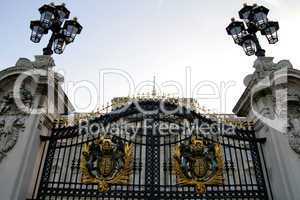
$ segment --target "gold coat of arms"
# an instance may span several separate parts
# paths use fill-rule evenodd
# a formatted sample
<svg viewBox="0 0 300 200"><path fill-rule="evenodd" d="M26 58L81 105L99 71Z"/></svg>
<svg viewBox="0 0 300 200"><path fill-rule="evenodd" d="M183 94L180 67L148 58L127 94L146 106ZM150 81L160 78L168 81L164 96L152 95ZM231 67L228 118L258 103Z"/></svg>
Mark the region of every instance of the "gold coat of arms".
<svg viewBox="0 0 300 200"><path fill-rule="evenodd" d="M111 136L106 136L92 142L84 144L80 166L81 171L82 175L81 178L81 182L87 184L98 184L99 191L106 192L110 189L110 185L115 184L127 184L132 173L133 168L132 164L133 158L133 144L126 144L119 139L109 137Z"/></svg>
<svg viewBox="0 0 300 200"><path fill-rule="evenodd" d="M223 180L223 167L224 163L221 145L217 143L213 143L205 144L203 140L192 137L188 144L181 144L176 147L173 161L173 169L176 176L177 183L180 184L190 186L195 186L197 193L202 194L206 192L206 185L218 185L222 184Z"/></svg>

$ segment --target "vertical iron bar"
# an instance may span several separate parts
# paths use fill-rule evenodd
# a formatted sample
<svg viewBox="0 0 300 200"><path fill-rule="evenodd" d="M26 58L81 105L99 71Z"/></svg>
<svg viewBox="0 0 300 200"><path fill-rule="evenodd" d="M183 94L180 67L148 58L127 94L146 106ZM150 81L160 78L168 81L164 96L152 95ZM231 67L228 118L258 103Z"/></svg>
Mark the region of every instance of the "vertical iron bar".
<svg viewBox="0 0 300 200"><path fill-rule="evenodd" d="M69 152L68 155L66 168L65 175L63 183L63 187L62 187L65 191L65 188L67 181L66 182L68 173L70 173L70 178L71 176L72 170L67 169L69 168L69 164L72 150L73 138L73 137L69 139L67 139L67 143L65 144L67 144L65 147L65 152L66 150L68 148L69 148ZM70 180L68 187L69 185L68 189L71 189L71 182ZM73 127L72 130L71 134L74 135L72 134L76 131ZM68 147L68 140L71 140L70 146Z"/></svg>
<svg viewBox="0 0 300 200"><path fill-rule="evenodd" d="M243 172L245 185L246 185L246 189L248 186L248 184L246 175L246 171L244 165L244 161L243 152L242 152L243 150L241 146L241 140L238 140L238 145L240 152L241 159ZM242 139L244 139L244 132L242 132L243 136Z"/></svg>

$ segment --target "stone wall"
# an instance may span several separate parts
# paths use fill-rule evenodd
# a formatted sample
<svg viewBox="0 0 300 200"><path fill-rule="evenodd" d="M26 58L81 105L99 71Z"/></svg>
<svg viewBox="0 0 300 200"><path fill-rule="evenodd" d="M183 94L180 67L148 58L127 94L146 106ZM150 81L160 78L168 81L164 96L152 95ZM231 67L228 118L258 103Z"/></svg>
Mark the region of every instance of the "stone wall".
<svg viewBox="0 0 300 200"><path fill-rule="evenodd" d="M52 70L54 63L52 58L48 56L36 56L36 61L32 61L23 58L19 59L15 66L6 69L0 72L0 166L0 189L1 199L9 200L22 199L28 198L33 186L33 180L35 180L36 166L40 161L43 144L40 139L40 135L48 135L50 129L53 121L59 114L72 109L71 104L65 101L65 93L60 94L56 91L62 91L60 85L64 78ZM50 110L48 105L53 105L54 109ZM49 95L52 91L53 98L49 98Z"/></svg>
<svg viewBox="0 0 300 200"><path fill-rule="evenodd" d="M255 121L255 128L257 136L267 138L266 142L263 146L263 151L266 161L267 172L270 179L270 184L274 199L279 200L285 199L292 200L300 199L299 190L300 192L300 113L300 71L293 68L290 62L286 60L281 61L277 63L273 63L273 58L267 57L259 57L254 64L255 72L244 79L244 82L247 87L233 110L238 116L242 116Z"/></svg>

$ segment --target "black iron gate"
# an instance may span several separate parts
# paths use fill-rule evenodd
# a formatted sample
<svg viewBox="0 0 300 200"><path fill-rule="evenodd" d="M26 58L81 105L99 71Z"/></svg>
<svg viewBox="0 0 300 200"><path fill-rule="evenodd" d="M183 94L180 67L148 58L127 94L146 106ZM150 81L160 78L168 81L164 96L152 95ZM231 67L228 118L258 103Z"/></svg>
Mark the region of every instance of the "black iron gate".
<svg viewBox="0 0 300 200"><path fill-rule="evenodd" d="M133 105L121 112L112 112L94 119L90 119L88 123L77 126L54 128L51 136L47 140L45 147L46 155L40 167L41 172L37 179L36 186L32 199L128 199L256 199L269 199L264 174L264 164L259 150L262 140L256 139L254 130L234 128L207 118L199 114L184 108L171 114L163 112L159 109L160 102L148 101L138 103L144 110L153 112L143 113ZM82 184L81 179L80 162L82 158L83 145L93 141L104 135L112 135L125 143L133 144L134 148L133 171L127 184L123 185L113 184L107 192L100 192L96 184ZM206 192L202 194L197 193L194 186L178 184L174 172L173 159L174 149L180 144L188 144L192 136L209 143L221 144L224 163L222 184L206 186ZM195 133L195 129L188 129L196 119L198 127L206 123L210 125L215 124L214 128L206 132ZM126 132L118 131L114 132L110 129L112 124L117 125L126 124ZM176 105L166 104L169 109L175 109ZM231 127L231 134L225 131ZM168 128L161 129L161 125ZM98 134L89 134L90 131Z"/></svg>

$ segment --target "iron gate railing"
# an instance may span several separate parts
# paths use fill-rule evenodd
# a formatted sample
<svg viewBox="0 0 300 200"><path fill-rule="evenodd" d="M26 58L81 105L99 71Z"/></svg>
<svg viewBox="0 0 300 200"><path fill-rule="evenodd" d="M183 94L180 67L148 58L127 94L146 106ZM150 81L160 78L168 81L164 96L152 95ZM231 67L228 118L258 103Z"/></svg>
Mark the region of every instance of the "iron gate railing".
<svg viewBox="0 0 300 200"><path fill-rule="evenodd" d="M88 124L84 124L80 126L53 128L52 135L47 139L46 156L40 167L41 174L38 178L32 199L117 199L269 199L264 176L264 164L258 149L262 140L256 139L254 130L246 130L234 128L232 134L225 134L225 130L230 127L220 123L215 127L216 133L210 135L211 130L206 133L195 134L195 129L191 131L185 124L189 124L196 119L199 127L205 123L214 124L212 120L186 109L170 114L166 114L160 111L158 102L140 102L140 106L147 110L158 110L149 114L142 113L134 106L130 106L126 111L110 113L95 119L91 119ZM133 144L134 148L133 173L131 174L129 183L125 185L112 185L108 192L100 192L96 184L83 184L80 180L81 176L80 163L84 144L94 141L105 134L113 135L125 143ZM173 172L173 154L176 146L190 141L191 137L199 138L208 143L217 143L221 145L224 159L223 180L222 185L208 185L204 194L198 194L193 186L180 185L176 183L176 177ZM122 123L127 125L125 134L112 133L111 129L104 131L98 130L100 126L107 127L112 124ZM170 127L174 122L177 128L173 127L163 131L157 129L161 126ZM93 135L87 133L87 127L98 133ZM165 105L171 109L174 105Z"/></svg>

